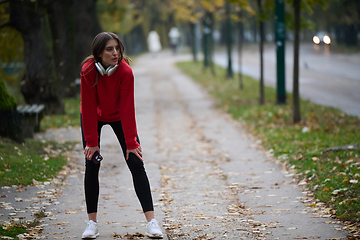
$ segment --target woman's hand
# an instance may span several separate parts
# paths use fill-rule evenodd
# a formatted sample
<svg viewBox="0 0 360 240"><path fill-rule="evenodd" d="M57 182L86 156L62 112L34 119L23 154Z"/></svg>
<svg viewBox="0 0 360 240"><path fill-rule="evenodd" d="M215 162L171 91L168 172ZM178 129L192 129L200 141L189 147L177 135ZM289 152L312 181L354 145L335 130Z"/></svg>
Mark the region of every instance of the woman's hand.
<svg viewBox="0 0 360 240"><path fill-rule="evenodd" d="M90 147L86 146L84 150L84 154L87 159L90 160L91 160L92 157L95 152L98 151L100 154L100 150L98 146L94 147Z"/></svg>
<svg viewBox="0 0 360 240"><path fill-rule="evenodd" d="M132 149L127 149L126 154L126 159L127 161L129 157L129 153L134 153L137 157L143 161L142 156L142 149L140 145L138 148Z"/></svg>

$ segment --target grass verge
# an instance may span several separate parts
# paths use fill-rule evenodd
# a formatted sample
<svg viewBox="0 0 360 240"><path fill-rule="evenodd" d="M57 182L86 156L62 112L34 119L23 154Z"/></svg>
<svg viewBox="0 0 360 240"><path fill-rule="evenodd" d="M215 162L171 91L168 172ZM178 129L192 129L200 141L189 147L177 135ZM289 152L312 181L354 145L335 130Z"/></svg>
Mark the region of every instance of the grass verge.
<svg viewBox="0 0 360 240"><path fill-rule="evenodd" d="M79 95L75 98L69 98L63 99L64 106L66 114L60 115L53 115L45 116L41 122L41 128L42 130L53 129L64 127L69 127L80 126L80 95Z"/></svg>
<svg viewBox="0 0 360 240"><path fill-rule="evenodd" d="M0 186L11 185L29 185L33 183L33 179L43 182L56 176L57 174L67 162L66 156L62 154L72 148L74 144L70 142L64 143L64 144L53 141L42 141L31 139L26 139L26 144L19 144L5 138L0 138Z"/></svg>
<svg viewBox="0 0 360 240"><path fill-rule="evenodd" d="M276 89L265 86L265 105L259 105L259 82L245 75L243 81L244 89L240 91L238 79L226 80L226 69L216 66L216 76L211 75L210 71L203 71L202 63L186 62L176 63L181 70L203 86L213 96L218 100L218 106L231 113L234 119L240 119L247 124L253 133L261 139L264 147L273 153L275 157L288 162L290 167L296 169L299 180L305 182L310 190L314 191L315 197L335 210L337 218L344 220L360 221L360 148L332 151L326 151L327 148L360 143L360 120L356 117L347 115L337 109L321 106L301 99L301 122L293 125L292 108L291 104L281 105L275 105ZM292 103L292 94L287 94L287 102Z"/></svg>

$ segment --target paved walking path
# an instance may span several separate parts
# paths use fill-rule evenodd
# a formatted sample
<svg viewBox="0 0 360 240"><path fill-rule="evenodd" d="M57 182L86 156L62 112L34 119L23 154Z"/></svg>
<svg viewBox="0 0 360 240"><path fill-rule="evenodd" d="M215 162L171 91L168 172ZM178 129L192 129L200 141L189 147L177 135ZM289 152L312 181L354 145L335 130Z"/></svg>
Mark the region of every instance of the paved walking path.
<svg viewBox="0 0 360 240"><path fill-rule="evenodd" d="M155 57L149 54L140 56L133 66L136 82L135 90L138 131L143 149L145 164L152 188L156 217L164 231L164 239L346 239L347 231L343 230L344 226L329 217L331 210L313 199L312 195L293 179L293 173L285 168L268 153L260 147L259 141L247 133L245 127L224 112L215 108L213 99L198 85L178 70L172 63L181 60L191 60L188 55L174 56L169 52L163 52ZM6 198L0 198L1 205L9 208L0 208L0 221L9 221L9 213L17 212L14 217L31 218L30 214L44 207L47 216L41 226L43 230L39 237L46 239L80 239L85 227L86 216L83 189L83 181L84 161L78 128L69 128L50 131L37 137L80 141L69 155L69 164L58 180L38 186L29 186L26 190L16 192L14 187L1 189L0 196L6 194ZM101 187L100 191L99 218L100 239L140 237L145 233L146 222L133 189L131 177L115 137L110 128L104 127L102 134L101 150L104 157L100 172ZM62 175L67 177L62 183Z"/></svg>

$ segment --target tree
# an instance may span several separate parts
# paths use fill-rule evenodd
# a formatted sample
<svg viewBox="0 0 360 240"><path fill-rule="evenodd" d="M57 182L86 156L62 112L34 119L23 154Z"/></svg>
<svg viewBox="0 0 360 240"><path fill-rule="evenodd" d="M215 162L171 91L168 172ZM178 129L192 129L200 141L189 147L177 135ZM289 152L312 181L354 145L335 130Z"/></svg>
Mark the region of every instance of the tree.
<svg viewBox="0 0 360 240"><path fill-rule="evenodd" d="M10 3L10 25L18 30L22 35L24 42L24 55L26 66L26 73L22 80L25 83L21 85L21 91L26 102L31 104L36 103L45 103L47 113L64 113L64 108L60 96L61 85L59 83L57 75L52 47L52 41L49 18L48 18L46 6L50 3L47 1L30 1L12 0Z"/></svg>
<svg viewBox="0 0 360 240"><path fill-rule="evenodd" d="M213 75L215 72L214 64L212 60L213 50L214 45L212 36L215 22L215 18L214 16L224 5L224 0L203 0L197 1L179 0L170 1L174 10L174 18L182 22L189 23L190 29L194 29L193 23L194 24L201 21L203 25L202 33L203 35L203 42L204 64L204 68L210 67ZM193 42L190 45L195 46L195 34L194 31L191 31L191 39ZM194 60L196 60L196 51L194 47L192 49Z"/></svg>
<svg viewBox="0 0 360 240"><path fill-rule="evenodd" d="M295 20L294 33L295 37L294 42L294 53L293 82L293 122L296 123L300 121L301 120L300 107L299 86L299 43L300 21L300 4L301 0L294 0L294 12Z"/></svg>
<svg viewBox="0 0 360 240"><path fill-rule="evenodd" d="M235 19L233 20L239 24L237 24L238 32L238 54L239 62L238 60L239 68L239 88L243 90L243 84L242 63L242 49L244 38L244 26L245 18L244 13L246 12L250 15L254 15L255 13L248 3L248 1L240 0L230 0L231 3L236 4L237 7L235 8L237 13L237 15L232 15L232 19Z"/></svg>
<svg viewBox="0 0 360 240"><path fill-rule="evenodd" d="M190 42L193 58L193 59L196 63L197 59L197 55L196 42L197 38L196 31L196 26L200 20L203 15L200 4L196 1L176 0L175 1L171 1L171 7L173 10L173 15L174 19L189 26L190 32L190 38L191 44Z"/></svg>
<svg viewBox="0 0 360 240"><path fill-rule="evenodd" d="M326 3L330 0L287 0L292 4L294 11L294 37L295 35L294 44L294 62L293 73L294 71L293 78L293 122L298 123L301 119L300 105L299 84L299 42L300 44L299 34L301 27L301 10L305 11L312 15L313 9L317 4L324 9L328 6ZM288 19L285 20L288 21ZM286 23L289 24L289 22Z"/></svg>
<svg viewBox="0 0 360 240"><path fill-rule="evenodd" d="M360 1L346 0L334 0L328 3L329 7L325 15L323 9L316 8L316 14L321 16L319 23L330 32L332 29L336 35L336 39L337 43L344 44L350 46L354 46L358 45L357 35L360 28Z"/></svg>
<svg viewBox="0 0 360 240"><path fill-rule="evenodd" d="M228 61L227 74L226 78L233 78L232 59L232 30L231 13L231 9L230 2L226 2L225 6L226 12L226 29L227 37L226 39L227 45Z"/></svg>
<svg viewBox="0 0 360 240"><path fill-rule="evenodd" d="M102 31L101 27L99 23L97 9L97 0L77 0L73 2L72 8L73 24L73 28L72 26L74 32L73 36L75 40L75 48L76 68L79 73L81 69L81 63L84 59L86 57L91 54L91 48L92 42L95 36Z"/></svg>
<svg viewBox="0 0 360 240"><path fill-rule="evenodd" d="M135 8L135 4L127 0L115 0L111 1L105 0L99 0L97 4L97 10L99 14L101 27L106 31L117 33L123 35L127 34L144 20L144 15L143 17L140 10Z"/></svg>
<svg viewBox="0 0 360 240"><path fill-rule="evenodd" d="M261 18L262 14L263 16L262 10L263 12L262 5L262 0L257 0L258 2L258 15L260 16L259 23L260 41L260 104L264 104L264 79L263 75L264 69L263 71L264 66L263 61L263 54L264 36L264 22Z"/></svg>
<svg viewBox="0 0 360 240"><path fill-rule="evenodd" d="M244 87L243 83L242 64L242 50L244 39L244 19L243 15L244 11L244 7L242 3L239 4L238 13L238 18L236 18L238 23L238 34L239 32L238 41L238 55L239 61L238 59L239 65L239 88L242 90Z"/></svg>
<svg viewBox="0 0 360 240"><path fill-rule="evenodd" d="M98 11L101 18L101 25L104 30L114 32L119 34L124 41L127 52L138 53L143 49L147 49L147 43L146 38L151 30L155 30L159 35L161 44L167 47L168 43L168 31L175 25L172 15L173 13L172 2L168 0L99 0L98 5Z"/></svg>
<svg viewBox="0 0 360 240"><path fill-rule="evenodd" d="M268 20L273 13L274 6L274 2L269 0L265 0L264 4L263 2L262 4L262 0L257 0L258 12L257 20L259 24L260 40L260 46L259 44L260 52L260 86L259 84L260 90L259 88L260 94L259 103L263 105L265 101L264 90L264 69L263 56L264 36L264 22Z"/></svg>
<svg viewBox="0 0 360 240"><path fill-rule="evenodd" d="M190 22L189 21L190 33L190 40L191 50L193 57L193 61L196 62L197 62L197 52L196 39L197 41L196 37L197 33L196 35L196 23Z"/></svg>
<svg viewBox="0 0 360 240"><path fill-rule="evenodd" d="M120 34L118 35L123 41L125 46L125 50L127 54L136 54L142 50L140 49L146 49L146 35L141 27L144 17L140 8L136 8L136 1L122 0L106 1L108 0L99 0L97 5L97 9L100 17L100 23L103 30Z"/></svg>
<svg viewBox="0 0 360 240"><path fill-rule="evenodd" d="M27 104L40 103L45 104L45 110L47 114L62 113L64 112L62 101L63 96L74 96L78 93L74 81L76 77L79 77L80 68L80 64L85 57L90 54L92 40L96 34L101 31L97 18L96 11L96 0L80 0L76 1L66 0L46 0L42 1L32 0L15 0L10 2L10 17L9 21L6 25L14 28L21 33L24 43L24 57L26 68L26 73L22 80L21 91Z"/></svg>
<svg viewBox="0 0 360 240"><path fill-rule="evenodd" d="M213 23L214 25L213 19L214 19L212 13L207 11L203 19L203 44L204 64L204 69L209 67L212 66L212 50L211 45L212 47L212 43ZM213 67L212 70L214 70Z"/></svg>
<svg viewBox="0 0 360 240"><path fill-rule="evenodd" d="M75 78L78 77L79 72L78 65L76 62L76 52L74 28L74 20L72 12L73 0L52 0L47 7L47 13L49 21L49 25L51 32L51 36L52 48L55 67L58 82L61 87L59 94L60 99L65 96L70 97L75 97L78 93L78 89L74 83Z"/></svg>

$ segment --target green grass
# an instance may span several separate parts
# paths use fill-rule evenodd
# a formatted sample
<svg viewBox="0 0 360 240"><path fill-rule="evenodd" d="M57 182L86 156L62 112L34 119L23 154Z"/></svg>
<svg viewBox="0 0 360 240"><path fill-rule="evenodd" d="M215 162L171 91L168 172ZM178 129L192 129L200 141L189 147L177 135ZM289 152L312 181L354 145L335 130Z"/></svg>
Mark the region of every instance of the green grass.
<svg viewBox="0 0 360 240"><path fill-rule="evenodd" d="M57 174L67 162L66 156L62 154L73 147L73 143L69 142L62 144L52 141L40 141L31 139L27 139L25 144L18 144L6 138L0 138L0 186L9 185L29 185L33 183L32 180L40 181L42 182L50 179L57 175Z"/></svg>
<svg viewBox="0 0 360 240"><path fill-rule="evenodd" d="M29 238L34 238L34 234L36 235L42 231L43 230L37 230L35 227L40 225L40 219L41 219L47 216L46 215L44 211L41 211L37 214L35 214L35 219L31 221L14 222L8 223L0 224L0 238L1 240L1 236L6 236L11 237L15 240L19 240L19 237L16 237L20 234L24 234L24 233L33 235L33 236Z"/></svg>
<svg viewBox="0 0 360 240"><path fill-rule="evenodd" d="M17 237L16 236L20 234L27 233L28 233L28 231L23 223L14 223L12 224L4 225L0 225L0 236L5 236L11 237L15 239L16 240L20 239ZM1 240L1 237L0 238Z"/></svg>
<svg viewBox="0 0 360 240"><path fill-rule="evenodd" d="M41 128L42 130L58 128L64 127L75 126L80 126L80 95L75 98L69 98L63 99L64 106L66 114L62 115L57 115L45 116L42 121L41 124Z"/></svg>
<svg viewBox="0 0 360 240"><path fill-rule="evenodd" d="M247 76L243 78L244 89L240 91L238 77L231 80L225 80L226 70L216 65L216 76L211 75L210 70L203 71L202 63L186 62L176 64L180 69L203 86L213 96L218 100L218 106L231 113L234 119L241 119L255 135L261 138L263 146L273 152L274 156L288 162L289 166L297 171L299 179L306 180L309 188L314 191L315 197L334 209L338 218L346 220L359 221L360 217L360 149L324 152L325 148L360 143L360 120L356 117L347 115L337 109L321 106L301 99L301 123L293 124L292 108L291 104L281 105L275 104L276 98L276 89L265 86L265 105L259 105L259 82ZM287 94L287 102L292 103L292 94Z"/></svg>

